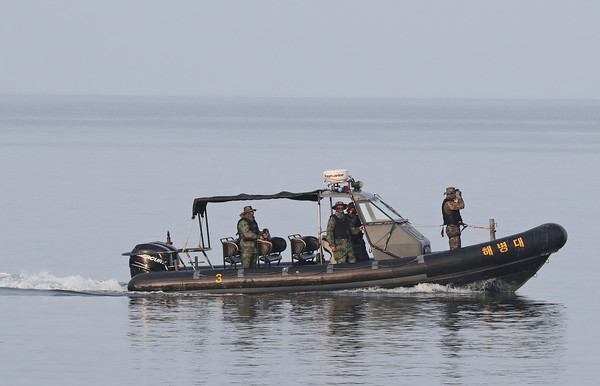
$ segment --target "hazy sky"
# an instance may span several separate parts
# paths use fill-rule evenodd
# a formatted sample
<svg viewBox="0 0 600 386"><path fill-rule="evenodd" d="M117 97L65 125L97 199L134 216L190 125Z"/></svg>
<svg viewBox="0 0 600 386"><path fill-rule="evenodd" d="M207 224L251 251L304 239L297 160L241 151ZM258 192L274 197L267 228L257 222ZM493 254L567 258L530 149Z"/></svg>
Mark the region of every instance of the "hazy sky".
<svg viewBox="0 0 600 386"><path fill-rule="evenodd" d="M235 1L159 0L0 0L0 94L77 94L343 97L474 98L600 98L600 1L596 0L439 0L389 1L317 0L241 0Z"/></svg>

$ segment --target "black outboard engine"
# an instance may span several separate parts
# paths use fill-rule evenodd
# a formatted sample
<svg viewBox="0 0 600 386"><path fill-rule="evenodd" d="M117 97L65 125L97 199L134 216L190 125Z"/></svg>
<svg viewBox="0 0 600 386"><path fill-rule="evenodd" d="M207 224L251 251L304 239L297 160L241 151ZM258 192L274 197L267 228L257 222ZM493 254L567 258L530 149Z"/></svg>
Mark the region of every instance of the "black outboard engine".
<svg viewBox="0 0 600 386"><path fill-rule="evenodd" d="M179 260L179 255L176 248L169 244L162 242L153 242L136 245L132 251L127 253L130 257L129 262L131 277L141 273L147 273L159 271L175 271L176 262Z"/></svg>

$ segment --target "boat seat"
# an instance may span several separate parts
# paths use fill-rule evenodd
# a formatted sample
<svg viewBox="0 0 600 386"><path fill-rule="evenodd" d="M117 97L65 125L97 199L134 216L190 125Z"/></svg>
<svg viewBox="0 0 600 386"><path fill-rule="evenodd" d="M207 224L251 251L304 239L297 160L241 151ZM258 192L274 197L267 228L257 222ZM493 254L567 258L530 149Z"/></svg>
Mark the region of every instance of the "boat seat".
<svg viewBox="0 0 600 386"><path fill-rule="evenodd" d="M292 263L304 264L310 262L314 262L316 256L315 252L319 247L319 242L317 237L311 236L305 236L303 237L299 234L288 235L288 239L290 240Z"/></svg>
<svg viewBox="0 0 600 386"><path fill-rule="evenodd" d="M272 237L267 240L258 240L257 245L259 260L259 265L261 261L267 265L271 267L271 263L275 262L278 266L282 258L281 253L285 250L287 246L285 240L280 237Z"/></svg>
<svg viewBox="0 0 600 386"><path fill-rule="evenodd" d="M223 266L225 269L226 264L230 264L230 268L236 268L239 263L241 267L241 259L239 245L239 239L235 239L231 237L220 238L223 248Z"/></svg>

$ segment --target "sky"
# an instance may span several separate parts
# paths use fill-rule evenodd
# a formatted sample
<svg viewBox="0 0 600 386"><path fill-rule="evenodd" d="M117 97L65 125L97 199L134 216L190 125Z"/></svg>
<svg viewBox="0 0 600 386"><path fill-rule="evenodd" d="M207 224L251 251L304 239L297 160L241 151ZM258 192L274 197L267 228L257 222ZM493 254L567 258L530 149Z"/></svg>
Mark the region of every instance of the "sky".
<svg viewBox="0 0 600 386"><path fill-rule="evenodd" d="M44 94L239 97L497 98L538 99L600 99L600 43L600 2L596 0L557 1L553 0L419 0L409 1L303 0L167 0L47 0L0 0L0 94Z"/></svg>

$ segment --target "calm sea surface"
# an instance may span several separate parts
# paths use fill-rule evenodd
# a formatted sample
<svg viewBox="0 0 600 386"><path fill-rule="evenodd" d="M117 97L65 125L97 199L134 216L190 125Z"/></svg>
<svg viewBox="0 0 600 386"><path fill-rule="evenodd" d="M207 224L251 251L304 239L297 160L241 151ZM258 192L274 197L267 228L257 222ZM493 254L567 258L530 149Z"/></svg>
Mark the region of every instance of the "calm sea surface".
<svg viewBox="0 0 600 386"><path fill-rule="evenodd" d="M0 257L0 381L8 385L121 384L125 385L400 384L600 384L600 313L595 292L600 264L596 242L600 153L600 101L484 101L357 99L229 99L137 97L56 97L0 96L1 248ZM169 230L177 247L198 244L197 227L191 221L192 199L203 196L322 189L322 170L344 168L420 228L436 250L447 249L447 241L439 233L441 199L447 185L462 189L466 204L463 217L468 224L486 227L490 218L497 220L499 238L551 221L563 225L570 235L566 246L515 294L496 295L437 286L314 293L259 295L140 294L126 292L129 271L124 253L139 243L164 239ZM256 202L258 225L270 228L273 235L316 234L318 217L311 204L292 202ZM244 202L209 206L213 263L221 260L218 238L232 236ZM463 245L488 240L488 231L470 228L463 234Z"/></svg>

